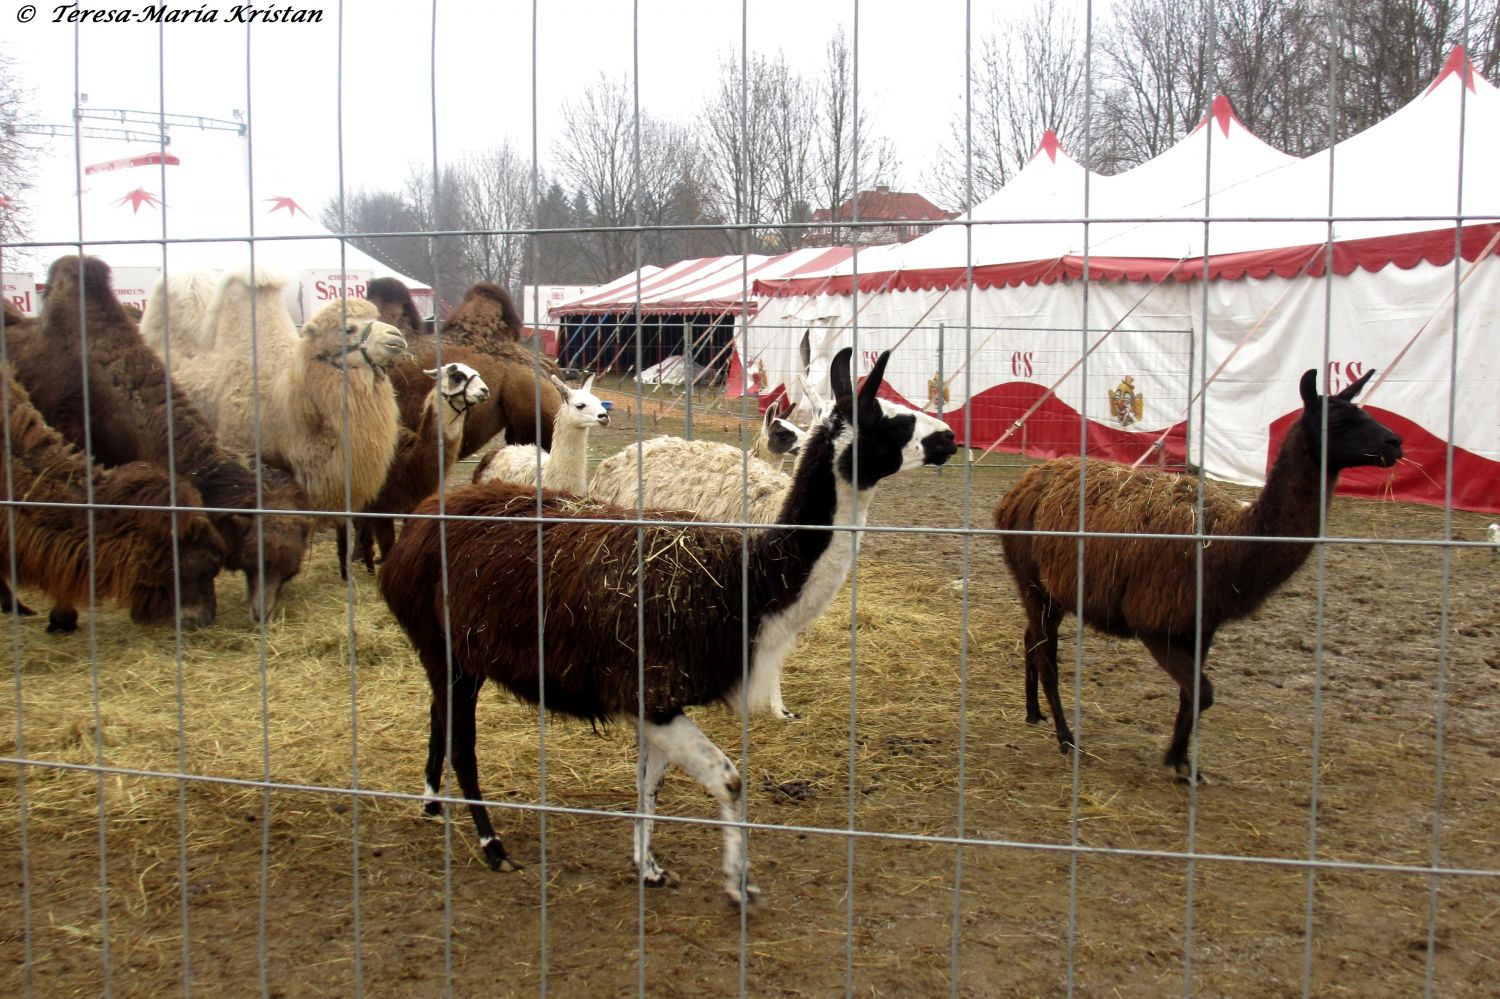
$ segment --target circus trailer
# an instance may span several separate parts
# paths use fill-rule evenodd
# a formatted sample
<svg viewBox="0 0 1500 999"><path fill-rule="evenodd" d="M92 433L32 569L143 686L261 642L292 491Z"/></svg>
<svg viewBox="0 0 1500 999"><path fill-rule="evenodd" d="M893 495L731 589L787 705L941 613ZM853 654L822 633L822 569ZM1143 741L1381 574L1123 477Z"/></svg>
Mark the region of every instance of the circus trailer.
<svg viewBox="0 0 1500 999"><path fill-rule="evenodd" d="M324 269L299 272L292 275L284 292L284 299L293 319L299 326L304 323L328 303L346 297L365 298L368 285L375 275L371 270L350 270L339 272Z"/></svg>
<svg viewBox="0 0 1500 999"><path fill-rule="evenodd" d="M149 302L150 295L161 274L161 269L153 267L124 266L112 268L112 283L115 296L124 305L134 306L144 312Z"/></svg>
<svg viewBox="0 0 1500 999"><path fill-rule="evenodd" d="M0 277L0 286L3 290L3 297L25 315L34 316L39 312L40 302L33 274L28 273L12 272L4 272Z"/></svg>

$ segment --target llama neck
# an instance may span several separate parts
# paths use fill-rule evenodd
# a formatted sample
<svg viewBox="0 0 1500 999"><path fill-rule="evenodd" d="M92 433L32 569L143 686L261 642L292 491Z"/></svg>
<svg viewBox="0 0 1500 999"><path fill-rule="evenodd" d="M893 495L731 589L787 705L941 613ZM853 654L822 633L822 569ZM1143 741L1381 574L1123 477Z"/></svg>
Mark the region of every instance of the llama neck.
<svg viewBox="0 0 1500 999"><path fill-rule="evenodd" d="M1240 544L1210 545L1207 550L1214 573L1226 573L1241 582L1239 588L1256 603L1302 567L1312 549L1312 542L1294 539L1315 537L1319 530L1321 477L1317 462L1310 456L1303 427L1299 422L1288 433L1258 499L1243 511L1233 527L1220 533L1289 539L1281 541ZM1327 475L1326 495L1331 497L1336 483L1337 471ZM1222 551L1212 556L1215 547Z"/></svg>
<svg viewBox="0 0 1500 999"><path fill-rule="evenodd" d="M566 406L559 410L554 422L552 447L543 471L543 486L547 488L560 489L582 495L586 490L587 446L589 427L576 424L569 420Z"/></svg>
<svg viewBox="0 0 1500 999"><path fill-rule="evenodd" d="M427 408L441 412L442 416L442 426L445 449L451 450L457 447L462 439L468 408L455 407L449 397L441 395L435 387L425 404Z"/></svg>
<svg viewBox="0 0 1500 999"><path fill-rule="evenodd" d="M805 453L799 461L775 526L752 538L752 567L758 581L755 596L762 612L783 612L794 618L793 627L799 631L827 606L847 577L854 556L854 531L836 528L864 526L874 488L858 490L835 474L835 445L826 432L820 432L804 445Z"/></svg>

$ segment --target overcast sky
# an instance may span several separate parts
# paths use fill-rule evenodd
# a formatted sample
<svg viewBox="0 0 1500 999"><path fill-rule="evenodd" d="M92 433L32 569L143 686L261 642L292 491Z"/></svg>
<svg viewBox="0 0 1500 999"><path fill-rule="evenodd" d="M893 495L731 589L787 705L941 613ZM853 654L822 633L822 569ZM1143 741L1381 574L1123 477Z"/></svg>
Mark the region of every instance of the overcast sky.
<svg viewBox="0 0 1500 999"><path fill-rule="evenodd" d="M529 156L535 119L540 161L546 169L564 105L600 75L631 78L637 65L641 107L658 116L690 122L716 83L722 61L740 51L782 53L812 76L822 70L825 44L839 26L855 39L855 0L750 0L539 0L535 33L529 2L442 2L432 5L375 0L323 5L324 23L247 25L226 22L232 5L209 2L220 23L71 25L54 22L55 7L39 3L36 19L24 24L6 7L5 45L34 91L36 114L42 122L68 122L76 89L88 95L85 107L142 109L225 117L235 110L252 115L256 174L297 175L306 200L319 204L338 190L341 145L345 189L397 187L415 163L432 163L434 122L439 163L507 139ZM874 112L877 129L895 140L903 162L897 185L918 188L963 96L966 16L971 19L976 42L1012 4L1002 0L861 0L857 8L861 102Z"/></svg>

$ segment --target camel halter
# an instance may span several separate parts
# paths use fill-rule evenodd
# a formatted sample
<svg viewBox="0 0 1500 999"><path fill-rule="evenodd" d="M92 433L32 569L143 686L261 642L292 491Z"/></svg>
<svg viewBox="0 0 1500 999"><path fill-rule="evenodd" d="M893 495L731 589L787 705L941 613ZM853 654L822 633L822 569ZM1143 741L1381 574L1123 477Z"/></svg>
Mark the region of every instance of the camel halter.
<svg viewBox="0 0 1500 999"><path fill-rule="evenodd" d="M358 341L350 345L345 345L336 350L316 355L316 359L323 361L341 370L347 370L348 365L345 359L352 353L356 351L364 357L366 363L369 367L378 371L379 367L373 360L367 350L367 345L375 320L371 320L362 327Z"/></svg>

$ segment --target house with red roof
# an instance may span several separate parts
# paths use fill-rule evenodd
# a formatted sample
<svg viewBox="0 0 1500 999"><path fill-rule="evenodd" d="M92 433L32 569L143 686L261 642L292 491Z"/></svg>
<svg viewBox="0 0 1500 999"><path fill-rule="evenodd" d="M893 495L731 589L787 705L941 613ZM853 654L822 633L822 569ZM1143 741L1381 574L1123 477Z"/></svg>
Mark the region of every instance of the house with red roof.
<svg viewBox="0 0 1500 999"><path fill-rule="evenodd" d="M856 197L845 201L835 211L819 209L813 213L811 220L816 226L808 230L804 245L811 246L891 244L907 242L935 229L931 223L955 218L959 213L943 211L919 193L892 191L888 185L880 184L873 189L859 192ZM834 222L848 222L858 219L859 225L855 227L828 224Z"/></svg>

